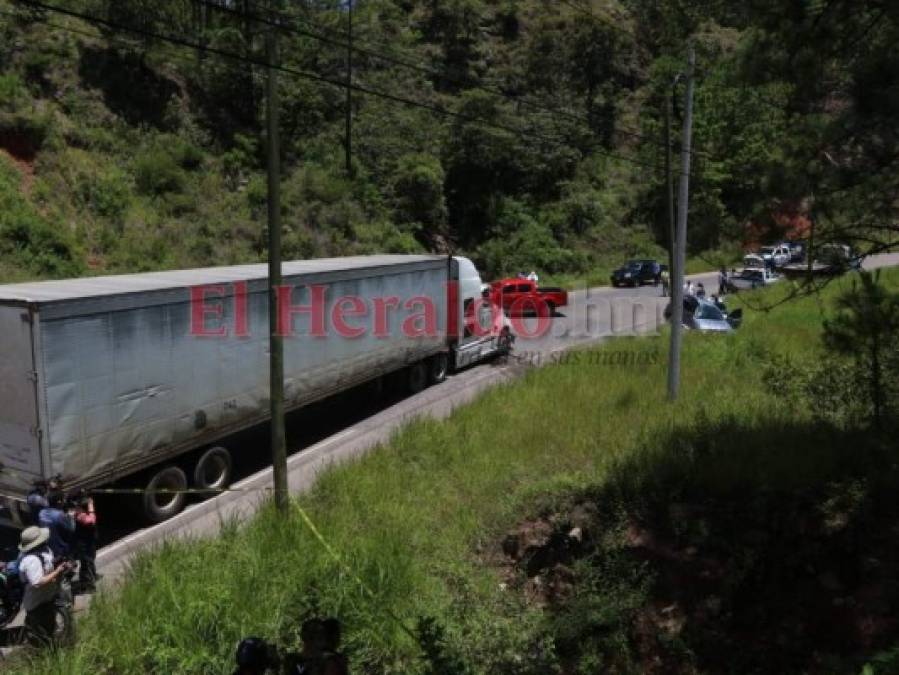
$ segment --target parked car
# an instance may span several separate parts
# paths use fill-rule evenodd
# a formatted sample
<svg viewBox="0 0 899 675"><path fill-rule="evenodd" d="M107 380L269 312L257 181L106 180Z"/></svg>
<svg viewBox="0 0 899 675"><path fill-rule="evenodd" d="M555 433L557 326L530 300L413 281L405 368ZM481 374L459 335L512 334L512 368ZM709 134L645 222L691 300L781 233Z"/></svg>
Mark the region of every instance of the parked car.
<svg viewBox="0 0 899 675"><path fill-rule="evenodd" d="M814 253L814 258L811 265L804 263L797 263L786 266L783 270L784 274L792 278L799 278L809 274L825 276L839 275L849 271L856 271L862 268L862 257L849 246L844 244L824 243Z"/></svg>
<svg viewBox="0 0 899 675"><path fill-rule="evenodd" d="M727 287L728 291L733 292L744 290L751 290L775 283L779 281L779 277L768 270L764 268L746 267L738 275L729 277L727 283Z"/></svg>
<svg viewBox="0 0 899 675"><path fill-rule="evenodd" d="M743 262L744 268L762 269L766 269L766 264L764 259L760 255L754 254L748 254L744 257Z"/></svg>
<svg viewBox="0 0 899 675"><path fill-rule="evenodd" d="M788 247L791 256L790 261L791 263L802 262L805 258L805 243L798 241L788 241L783 244Z"/></svg>
<svg viewBox="0 0 899 675"><path fill-rule="evenodd" d="M788 246L782 244L774 246L768 246L760 248L758 255L762 257L767 262L775 267L781 267L790 263L792 258L792 252Z"/></svg>
<svg viewBox="0 0 899 675"><path fill-rule="evenodd" d="M610 278L613 287L624 286L630 286L635 287L647 283L658 285L661 281L661 275L664 267L654 260L630 260L618 269L614 270Z"/></svg>
<svg viewBox="0 0 899 675"><path fill-rule="evenodd" d="M818 259L822 264L826 266L831 273L841 273L847 271L856 271L861 269L861 264L862 256L858 255L849 245L841 244L828 243L822 245L818 251Z"/></svg>
<svg viewBox="0 0 899 675"><path fill-rule="evenodd" d="M732 312L728 313L722 302L715 303L711 301L697 298L691 295L686 295L683 301L684 305L682 322L685 327L694 330L714 332L731 332L742 324L742 309L737 309ZM669 304L666 308L664 313L666 320L671 320L671 305Z"/></svg>
<svg viewBox="0 0 899 675"><path fill-rule="evenodd" d="M567 306L567 291L561 288L553 287L538 287L536 282L530 280L509 278L491 283L490 294L491 300L502 307L507 313L523 314L530 313L552 316L557 308Z"/></svg>

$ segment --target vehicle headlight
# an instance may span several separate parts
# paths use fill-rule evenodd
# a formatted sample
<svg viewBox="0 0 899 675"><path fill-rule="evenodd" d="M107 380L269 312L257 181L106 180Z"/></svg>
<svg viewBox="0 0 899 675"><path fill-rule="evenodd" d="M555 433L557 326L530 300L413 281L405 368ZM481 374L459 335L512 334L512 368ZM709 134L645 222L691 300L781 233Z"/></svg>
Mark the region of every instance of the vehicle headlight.
<svg viewBox="0 0 899 675"><path fill-rule="evenodd" d="M631 273L627 272L625 274L624 272L624 277L627 278L631 277Z"/></svg>

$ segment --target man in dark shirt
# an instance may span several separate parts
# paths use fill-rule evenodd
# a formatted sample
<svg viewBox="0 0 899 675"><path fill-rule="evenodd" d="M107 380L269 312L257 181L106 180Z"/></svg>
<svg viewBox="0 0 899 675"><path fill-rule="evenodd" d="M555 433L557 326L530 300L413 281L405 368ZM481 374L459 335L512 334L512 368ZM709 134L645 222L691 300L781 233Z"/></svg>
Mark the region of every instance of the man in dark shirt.
<svg viewBox="0 0 899 675"><path fill-rule="evenodd" d="M38 518L40 527L45 528L49 531L49 547L54 557L58 561L70 560L72 551L72 540L75 529L74 514L64 511L64 495L59 490L48 493L48 507L41 510ZM71 611L73 600L71 579L74 573L72 565L67 565L67 571L60 580L60 589L55 602L61 612Z"/></svg>
<svg viewBox="0 0 899 675"><path fill-rule="evenodd" d="M75 523L74 514L64 511L64 495L57 491L48 494L48 507L41 510L38 516L39 526L48 529L50 533L49 545L55 559L67 558L71 552L72 536L75 530Z"/></svg>

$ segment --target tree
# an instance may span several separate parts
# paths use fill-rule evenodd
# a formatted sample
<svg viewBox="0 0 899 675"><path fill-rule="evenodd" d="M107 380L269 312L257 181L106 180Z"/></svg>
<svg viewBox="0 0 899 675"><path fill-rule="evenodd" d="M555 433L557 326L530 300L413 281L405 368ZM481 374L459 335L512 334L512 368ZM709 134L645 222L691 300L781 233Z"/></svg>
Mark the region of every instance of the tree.
<svg viewBox="0 0 899 675"><path fill-rule="evenodd" d="M824 322L824 342L826 347L833 352L853 359L858 369L864 372L871 405L872 420L876 428L881 429L886 415L890 412L895 394L895 380L897 375L895 354L899 337L899 294L889 292L879 282L879 274L862 271L859 276L860 283L853 281L852 288L839 297L837 303L837 314Z"/></svg>
<svg viewBox="0 0 899 675"><path fill-rule="evenodd" d="M444 194L445 175L439 160L431 155L421 154L411 154L401 157L392 182L395 210L400 223L419 223L435 234L439 234L446 224L447 210Z"/></svg>

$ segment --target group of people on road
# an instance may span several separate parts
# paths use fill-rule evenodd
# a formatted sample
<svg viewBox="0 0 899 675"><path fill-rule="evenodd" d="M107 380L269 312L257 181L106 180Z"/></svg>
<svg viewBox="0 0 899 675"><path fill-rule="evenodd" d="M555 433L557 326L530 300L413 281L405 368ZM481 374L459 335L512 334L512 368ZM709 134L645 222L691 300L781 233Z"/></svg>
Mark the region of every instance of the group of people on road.
<svg viewBox="0 0 899 675"><path fill-rule="evenodd" d="M302 649L298 652L280 655L275 647L259 637L245 638L239 643L236 654L237 668L234 675L263 675L267 673L280 673L284 675L349 675L348 659L339 651L341 638L341 623L335 618L321 619L314 618L304 622L301 628Z"/></svg>
<svg viewBox="0 0 899 675"><path fill-rule="evenodd" d="M27 502L31 513L33 524L21 533L17 563L19 577L24 587L22 606L26 613L25 626L27 641L33 645L46 644L53 640L58 631L57 617L62 615L67 629L71 627L71 611L75 592L88 593L95 591L98 576L96 572L97 518L93 499L85 495L69 501L58 485L51 483L46 486L37 487L28 495ZM76 569L79 578L75 582Z"/></svg>
<svg viewBox="0 0 899 675"><path fill-rule="evenodd" d="M729 273L723 265L718 272L718 293L710 297L714 299L715 304L719 304L721 298L725 296L729 290ZM700 281L694 284L692 280L685 280L683 288L684 294L694 296L700 299L706 299L707 295L705 287ZM663 297L668 297L670 290L670 277L667 269L663 269L660 276Z"/></svg>

